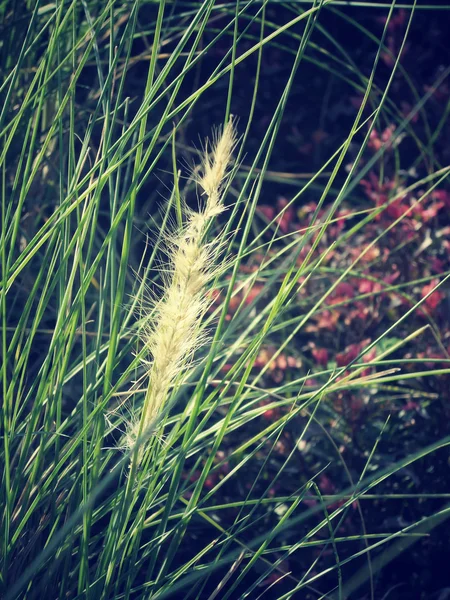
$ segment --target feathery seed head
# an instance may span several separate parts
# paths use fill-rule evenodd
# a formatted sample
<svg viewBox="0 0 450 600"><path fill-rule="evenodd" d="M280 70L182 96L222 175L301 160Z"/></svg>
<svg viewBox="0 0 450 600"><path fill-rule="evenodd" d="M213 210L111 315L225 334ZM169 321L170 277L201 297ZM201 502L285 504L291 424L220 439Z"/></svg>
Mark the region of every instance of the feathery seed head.
<svg viewBox="0 0 450 600"><path fill-rule="evenodd" d="M164 289L161 299L156 303L148 324L143 327L143 342L152 358L148 370L149 384L146 394L140 420L131 424L126 436L127 443L132 447L140 435L144 433L160 414L173 387L181 382L196 350L205 342L206 336L201 326L203 318L211 301L207 284L217 275L218 269L215 262L224 244L223 234L219 233L213 242L206 243L205 238L210 221L224 210L222 199L222 189L236 141L234 122L231 118L220 136L216 134L213 140L211 153L205 152L202 175L198 180L207 196L203 210L196 212L184 207L185 225L179 229L168 246L170 273L163 281ZM142 450L137 456L142 459Z"/></svg>
<svg viewBox="0 0 450 600"><path fill-rule="evenodd" d="M211 217L216 215L212 213L218 210L221 203L220 192L221 188L226 177L228 168L231 162L232 153L237 141L235 127L232 117L223 129L222 135L217 135L213 136L212 147L210 154L205 147L205 155L202 166L203 174L198 181L208 197L208 208L211 212Z"/></svg>

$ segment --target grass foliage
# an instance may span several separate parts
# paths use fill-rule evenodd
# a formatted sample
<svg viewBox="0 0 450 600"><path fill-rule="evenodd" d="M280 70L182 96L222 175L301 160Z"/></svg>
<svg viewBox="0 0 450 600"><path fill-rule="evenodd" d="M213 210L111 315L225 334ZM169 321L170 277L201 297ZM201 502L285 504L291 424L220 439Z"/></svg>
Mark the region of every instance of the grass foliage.
<svg viewBox="0 0 450 600"><path fill-rule="evenodd" d="M354 390L375 400L384 388L414 385L415 379L449 373L447 368L426 369L421 358L405 373L402 350L435 330L431 319L402 338L395 333L450 276L445 275L343 366L307 368L301 356L309 328L341 283L361 272L365 255L415 208L401 214L343 267L330 283L311 292L308 283L330 271L330 256L348 246L406 192L417 192L414 207L425 202L450 174L432 154L440 130L430 128L428 140L418 139L413 125L416 114L425 119L430 93L415 92L416 103L405 116L389 97L392 81L402 70L400 57L410 24L422 10L412 2L400 46L395 48L388 77L378 77L389 25L396 14L395 1L385 8L386 22L377 40L341 4L330 0L286 3L283 24L275 21L270 1L56 1L2 2L2 69L0 129L1 195L1 466L1 589L4 598L160 599L165 598L345 598L374 576L385 563L448 517L449 507L443 506L424 519L388 532L366 531L361 504L383 496L382 483L450 442L448 437L380 465L374 461L390 422L383 421L362 466L348 470L327 424L333 416L332 394ZM162 318L160 300L171 280L170 252L181 248L175 235L205 202L204 180L214 166L204 159L206 137L235 113L238 138L231 171L221 191L226 211L218 210L197 231L208 255L218 257L217 234L222 238L219 267L200 277L211 295L191 303L171 295L167 323L192 309L187 358L172 356L176 369L162 388L166 400L145 411L155 373L163 362L161 344L145 342ZM316 173L291 175L271 170L272 158L283 151L280 141L293 87L305 65L339 78L361 95L361 103L346 132ZM368 153L375 128L387 121L397 124L392 142L405 135L414 141L429 167L408 189L398 187L380 206L351 212L345 234L332 239L329 233L343 204L356 195L359 183L386 155L386 144ZM298 465L312 429L320 432L328 462L343 465L341 488L324 495L316 484L322 470L305 478ZM362 72L343 48L325 49L334 39L321 20L327 10L365 36L374 53L371 72ZM269 47L282 53L284 85L273 91L270 117L262 131L254 118L262 102L260 91L271 76L262 66ZM307 229L285 232L281 225L286 212L303 206L311 193L316 200ZM257 210L277 185L290 189L289 202L267 218ZM289 377L269 385L266 375L288 353L291 357ZM137 445L124 442L128 430L145 413L149 418L138 427ZM243 101L236 83L244 72L252 90ZM254 367L267 343L276 348L260 369ZM287 431L293 443L281 458L276 453ZM341 529L350 512L359 526L353 533ZM368 363L364 358L375 347L378 355Z"/></svg>

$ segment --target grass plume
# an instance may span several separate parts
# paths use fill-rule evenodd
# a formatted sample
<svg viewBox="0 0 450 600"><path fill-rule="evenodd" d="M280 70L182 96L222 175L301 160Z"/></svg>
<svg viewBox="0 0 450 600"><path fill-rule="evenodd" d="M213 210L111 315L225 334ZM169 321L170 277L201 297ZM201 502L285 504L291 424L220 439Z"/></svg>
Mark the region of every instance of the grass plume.
<svg viewBox="0 0 450 600"><path fill-rule="evenodd" d="M196 180L203 190L205 198L203 208L196 212L184 206L185 222L175 233L168 245L169 265L169 275L165 278L163 294L151 316L151 321L143 327L142 339L150 357L148 375L149 382L144 401L140 418L131 425L127 434L129 447L133 447L135 442L152 424L160 413L173 387L179 379L197 348L204 342L205 338L201 325L202 319L209 304L208 284L217 274L217 258L222 245L220 235L210 242L205 241L210 221L224 211L223 190L236 140L235 126L231 118L221 133L214 136L211 151L205 147L201 173Z"/></svg>

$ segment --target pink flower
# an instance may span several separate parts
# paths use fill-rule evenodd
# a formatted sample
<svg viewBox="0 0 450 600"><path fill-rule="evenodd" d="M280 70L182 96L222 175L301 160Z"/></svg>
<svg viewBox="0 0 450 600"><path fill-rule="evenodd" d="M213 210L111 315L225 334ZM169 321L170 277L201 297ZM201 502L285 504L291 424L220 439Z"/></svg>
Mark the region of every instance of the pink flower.
<svg viewBox="0 0 450 600"><path fill-rule="evenodd" d="M446 207L450 207L450 192L446 190L435 190L429 195L439 202L443 202L444 203Z"/></svg>
<svg viewBox="0 0 450 600"><path fill-rule="evenodd" d="M444 297L444 294L438 290L435 290L431 295L426 298L425 303L426 307L431 311L434 311L440 303ZM439 284L439 280L437 278L432 280L429 284L423 287L421 293L421 297L424 298Z"/></svg>
<svg viewBox="0 0 450 600"><path fill-rule="evenodd" d="M324 348L313 348L311 352L312 352L312 355L318 364L322 366L326 366L328 362L328 350Z"/></svg>
<svg viewBox="0 0 450 600"><path fill-rule="evenodd" d="M416 219L420 220L424 222L427 222L436 217L438 213L445 205L445 201L437 201L432 203L431 203L429 207L425 209L422 204L416 206L413 210Z"/></svg>
<svg viewBox="0 0 450 600"><path fill-rule="evenodd" d="M382 290L382 286L380 283L370 280L366 279L362 279L364 280L361 280L358 286L358 290L361 294L374 293L378 293Z"/></svg>
<svg viewBox="0 0 450 600"><path fill-rule="evenodd" d="M315 332L323 329L331 331L335 331L337 327L337 323L339 319L339 311L333 311L325 310L318 314L315 318L317 324L311 324L306 327L306 331L311 332Z"/></svg>
<svg viewBox="0 0 450 600"><path fill-rule="evenodd" d="M335 291L334 293L339 296L343 296L347 298L353 298L354 296L354 289L352 285L350 283L346 282L340 282L336 287Z"/></svg>
<svg viewBox="0 0 450 600"><path fill-rule="evenodd" d="M285 208L289 204L287 199L280 197L277 202L277 210L283 213L275 219L280 229L283 233L287 233L291 228L293 222L295 218L295 212L292 206Z"/></svg>
<svg viewBox="0 0 450 600"><path fill-rule="evenodd" d="M352 344L347 347L344 351L336 355L336 360L338 367L342 367L346 365L355 360L365 346L369 344L370 340L366 339L361 342Z"/></svg>
<svg viewBox="0 0 450 600"><path fill-rule="evenodd" d="M267 205L262 205L257 208L258 212L265 216L270 222L273 219L275 215L275 211L274 207Z"/></svg>
<svg viewBox="0 0 450 600"><path fill-rule="evenodd" d="M430 263L430 268L433 272L438 273L442 273L444 269L444 261L440 259L437 257L432 257Z"/></svg>

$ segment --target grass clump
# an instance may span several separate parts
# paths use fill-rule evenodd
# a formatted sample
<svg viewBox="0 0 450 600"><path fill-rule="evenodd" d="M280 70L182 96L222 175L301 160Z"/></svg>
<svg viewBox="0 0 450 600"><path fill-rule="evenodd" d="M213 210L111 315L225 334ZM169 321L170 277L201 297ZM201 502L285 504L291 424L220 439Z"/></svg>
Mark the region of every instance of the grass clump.
<svg viewBox="0 0 450 600"><path fill-rule="evenodd" d="M325 598L332 600L388 597L392 590L415 585L389 566L403 556L426 556L427 545L445 534L448 517L446 395L450 368L446 287L450 274L448 246L449 169L445 145L447 69L421 69L429 78L420 86L410 72L425 57L408 38L443 18L437 7L333 2L227 2L65 1L5 3L0 6L2 66L0 129L1 209L0 252L1 380L0 595L8 600L46 598L207 600ZM206 138L213 122L225 124L200 153L188 140ZM239 116L240 144L231 112ZM161 247L167 254L166 264L158 264ZM189 173L178 165L201 164ZM163 213L157 207L169 196Z"/></svg>

